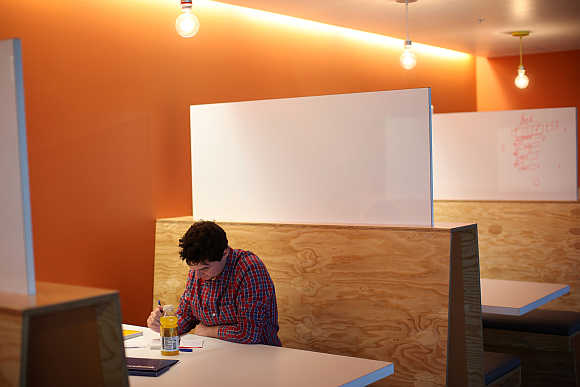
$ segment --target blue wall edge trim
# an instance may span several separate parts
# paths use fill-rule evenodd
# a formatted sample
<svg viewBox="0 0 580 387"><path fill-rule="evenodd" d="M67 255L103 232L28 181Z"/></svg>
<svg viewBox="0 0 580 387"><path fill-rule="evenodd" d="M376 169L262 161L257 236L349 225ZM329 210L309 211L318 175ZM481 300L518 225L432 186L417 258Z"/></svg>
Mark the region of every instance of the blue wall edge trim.
<svg viewBox="0 0 580 387"><path fill-rule="evenodd" d="M434 225L434 215L433 192L434 190L433 185L433 159L432 130L432 114L431 93L431 89L432 88L428 87L428 104L427 109L428 107L429 121L429 135L430 157L430 196L431 218L431 227L435 226Z"/></svg>
<svg viewBox="0 0 580 387"><path fill-rule="evenodd" d="M562 288L538 300L527 305L520 309L520 315L525 314L546 304L549 302L554 300L564 295L569 293L569 286L565 286L567 287Z"/></svg>
<svg viewBox="0 0 580 387"><path fill-rule="evenodd" d="M394 366L392 363L387 366L356 379L352 381L342 385L342 387L351 387L366 386L374 382L382 379L394 373Z"/></svg>

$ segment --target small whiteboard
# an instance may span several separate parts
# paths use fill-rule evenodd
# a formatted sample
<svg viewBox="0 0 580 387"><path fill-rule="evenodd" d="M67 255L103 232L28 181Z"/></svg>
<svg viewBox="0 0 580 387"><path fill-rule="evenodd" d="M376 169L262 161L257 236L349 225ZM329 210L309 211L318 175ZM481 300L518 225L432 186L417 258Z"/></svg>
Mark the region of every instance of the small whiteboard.
<svg viewBox="0 0 580 387"><path fill-rule="evenodd" d="M306 97L191 106L191 131L193 214L196 219L245 222L432 225L430 89L404 90Z"/></svg>
<svg viewBox="0 0 580 387"><path fill-rule="evenodd" d="M505 200L574 201L578 199L577 168L577 137L576 108L553 108L543 109L441 114L434 114L433 121L434 200Z"/></svg>

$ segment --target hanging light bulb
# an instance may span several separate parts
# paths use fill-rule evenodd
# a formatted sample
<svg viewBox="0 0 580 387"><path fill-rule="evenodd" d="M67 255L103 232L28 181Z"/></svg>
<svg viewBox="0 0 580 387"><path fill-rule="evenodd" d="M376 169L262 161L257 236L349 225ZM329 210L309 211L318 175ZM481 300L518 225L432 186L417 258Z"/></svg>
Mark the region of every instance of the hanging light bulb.
<svg viewBox="0 0 580 387"><path fill-rule="evenodd" d="M412 49L412 43L409 38L408 25L408 6L409 2L414 2L418 0L397 0L397 2L405 2L405 16L406 34L406 38L403 52L400 57L400 63L403 68L407 70L413 69L416 65L416 56Z"/></svg>
<svg viewBox="0 0 580 387"><path fill-rule="evenodd" d="M409 70L415 67L416 63L416 56L412 49L411 45L411 41L406 41L405 44L404 50L400 57L400 61L401 65L404 69Z"/></svg>
<svg viewBox="0 0 580 387"><path fill-rule="evenodd" d="M200 24L198 18L193 14L192 9L192 0L181 0L181 8L183 12L176 20L176 29L178 34L183 37L186 38L192 37L197 34Z"/></svg>
<svg viewBox="0 0 580 387"><path fill-rule="evenodd" d="M522 38L529 35L530 31L515 31L511 33L513 37L519 37L520 41L520 63L517 70L518 74L515 78L514 81L515 86L521 89L527 88L529 84L529 78L525 73L525 69L523 65L522 58Z"/></svg>
<svg viewBox="0 0 580 387"><path fill-rule="evenodd" d="M518 74L515 78L514 82L517 88L523 89L527 87L529 83L529 78L525 74L525 70L522 64L518 68Z"/></svg>

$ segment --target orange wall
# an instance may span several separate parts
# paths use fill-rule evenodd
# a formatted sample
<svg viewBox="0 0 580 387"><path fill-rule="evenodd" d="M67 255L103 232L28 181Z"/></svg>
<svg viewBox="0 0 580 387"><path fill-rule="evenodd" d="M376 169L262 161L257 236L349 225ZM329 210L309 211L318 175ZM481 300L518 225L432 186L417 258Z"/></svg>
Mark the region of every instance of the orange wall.
<svg viewBox="0 0 580 387"><path fill-rule="evenodd" d="M209 6L196 10L201 22L200 34L192 39L182 39L175 34L174 23L178 11L174 1L144 0L56 1L8 1L0 4L0 39L20 37L22 41L31 184L31 198L37 280L120 289L124 321L143 324L151 306L153 269L155 218L192 214L188 108L191 104L431 86L433 103L437 112L472 111L476 109L475 58L461 60L431 56L420 57L417 68L408 73L398 65L399 52L373 43L325 31L313 31L256 19L231 7Z"/></svg>
<svg viewBox="0 0 580 387"><path fill-rule="evenodd" d="M577 123L580 118L580 50L571 51L540 54L524 55L523 63L530 81L528 88L521 90L515 87L513 82L516 75L519 62L519 56L495 58L490 59L478 57L476 61L477 87L477 111L560 107L577 107ZM580 185L580 164L578 168L579 176L578 181ZM576 135L578 140L580 145L580 136Z"/></svg>

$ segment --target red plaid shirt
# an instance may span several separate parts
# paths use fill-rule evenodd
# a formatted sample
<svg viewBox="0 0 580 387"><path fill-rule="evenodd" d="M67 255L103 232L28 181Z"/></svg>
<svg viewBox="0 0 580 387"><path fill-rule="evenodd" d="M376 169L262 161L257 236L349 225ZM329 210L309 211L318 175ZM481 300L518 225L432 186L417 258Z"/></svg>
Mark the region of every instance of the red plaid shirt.
<svg viewBox="0 0 580 387"><path fill-rule="evenodd" d="M277 306L274 285L263 262L255 255L248 251L230 248L223 271L212 280L203 280L197 277L197 272L190 269L186 286L177 310L179 334L183 334L194 328L200 322L207 326L218 326L218 338L234 342L252 344L262 344L282 346L277 334L279 328L278 323Z"/></svg>

